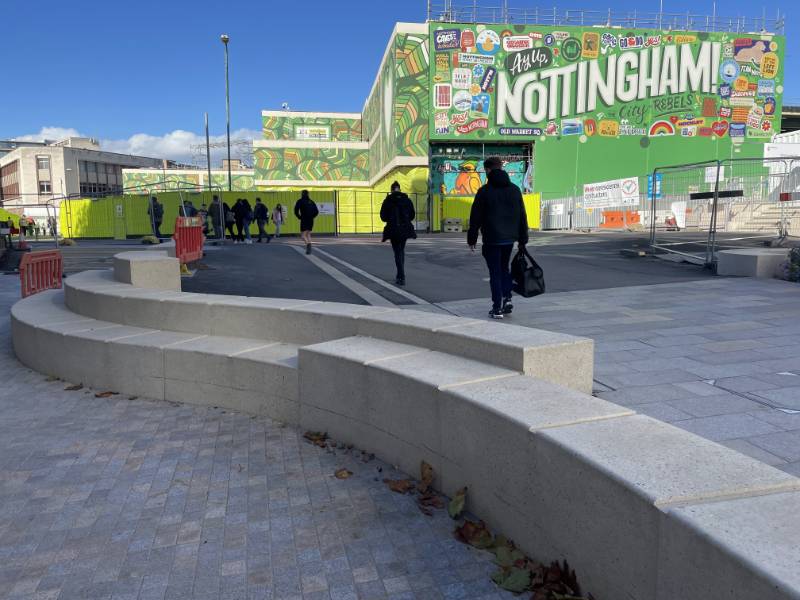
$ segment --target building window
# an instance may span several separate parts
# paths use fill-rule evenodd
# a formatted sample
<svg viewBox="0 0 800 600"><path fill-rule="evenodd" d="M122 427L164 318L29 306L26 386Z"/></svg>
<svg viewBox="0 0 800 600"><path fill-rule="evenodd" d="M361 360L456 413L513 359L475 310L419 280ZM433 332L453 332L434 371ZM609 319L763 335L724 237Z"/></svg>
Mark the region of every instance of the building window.
<svg viewBox="0 0 800 600"><path fill-rule="evenodd" d="M50 158L46 156L40 156L36 158L37 162L37 168L40 170L49 170L50 166Z"/></svg>
<svg viewBox="0 0 800 600"><path fill-rule="evenodd" d="M42 194L50 194L51 192L51 182L49 181L40 181L39 184L39 193Z"/></svg>

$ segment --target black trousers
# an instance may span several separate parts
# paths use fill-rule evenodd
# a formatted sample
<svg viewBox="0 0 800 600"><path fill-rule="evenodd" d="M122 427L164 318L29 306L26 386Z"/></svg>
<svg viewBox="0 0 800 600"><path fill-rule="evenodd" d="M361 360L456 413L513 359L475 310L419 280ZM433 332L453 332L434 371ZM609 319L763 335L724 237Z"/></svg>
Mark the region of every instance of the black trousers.
<svg viewBox="0 0 800 600"><path fill-rule="evenodd" d="M269 239L269 237L265 230L265 226L267 222L266 220L257 220L258 232L259 230L258 236L258 240L260 243L263 237Z"/></svg>
<svg viewBox="0 0 800 600"><path fill-rule="evenodd" d="M397 272L397 278L404 280L405 276L404 266L406 239L391 239L391 243L394 254L394 256Z"/></svg>
<svg viewBox="0 0 800 600"><path fill-rule="evenodd" d="M235 234L234 231L234 225L232 222L228 222L227 224L226 222L226 229L228 230L229 236L232 239L237 239Z"/></svg>
<svg viewBox="0 0 800 600"><path fill-rule="evenodd" d="M237 235L235 239L239 239L237 240L242 241L244 240L243 228L244 230L244 220L238 218L235 220L237 232Z"/></svg>
<svg viewBox="0 0 800 600"><path fill-rule="evenodd" d="M512 278L510 272L510 260L513 248L513 244L494 245L490 244L482 244L482 253L485 259L490 275L490 284L493 307L493 309L500 309L504 299L510 298L512 294Z"/></svg>

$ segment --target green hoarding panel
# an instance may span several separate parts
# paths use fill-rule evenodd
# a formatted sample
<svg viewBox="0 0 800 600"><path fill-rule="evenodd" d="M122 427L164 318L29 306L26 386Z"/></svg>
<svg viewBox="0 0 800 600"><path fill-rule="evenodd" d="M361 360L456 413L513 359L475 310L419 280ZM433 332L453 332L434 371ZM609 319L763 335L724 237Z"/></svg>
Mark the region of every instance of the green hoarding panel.
<svg viewBox="0 0 800 600"><path fill-rule="evenodd" d="M763 156L763 145L780 127L785 38L768 34L685 32L633 29L432 23L430 83L431 105L430 136L433 141L485 142L494 141L535 143L534 189L552 195L580 193L582 183L646 173L659 166L720 158Z"/></svg>

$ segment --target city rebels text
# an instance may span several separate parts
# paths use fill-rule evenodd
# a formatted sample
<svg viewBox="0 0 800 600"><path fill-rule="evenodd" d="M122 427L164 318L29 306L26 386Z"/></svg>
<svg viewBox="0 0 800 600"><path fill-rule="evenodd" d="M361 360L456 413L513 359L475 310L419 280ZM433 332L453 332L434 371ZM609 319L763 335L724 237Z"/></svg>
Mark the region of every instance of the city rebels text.
<svg viewBox="0 0 800 600"><path fill-rule="evenodd" d="M529 71L514 77L511 73L500 71L497 78L497 124L539 123L548 119L582 114L596 110L599 102L609 106L617 101L626 102L685 92L717 93L721 43L705 41L701 43L699 51L695 55L690 44L646 48L639 51L628 51L602 58L539 71Z"/></svg>

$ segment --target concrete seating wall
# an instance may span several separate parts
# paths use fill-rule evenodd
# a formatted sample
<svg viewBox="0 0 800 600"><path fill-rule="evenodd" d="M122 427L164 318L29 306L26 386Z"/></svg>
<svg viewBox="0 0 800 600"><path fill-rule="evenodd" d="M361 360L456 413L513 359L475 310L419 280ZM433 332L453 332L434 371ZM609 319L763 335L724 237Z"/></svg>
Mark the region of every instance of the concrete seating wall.
<svg viewBox="0 0 800 600"><path fill-rule="evenodd" d="M414 474L423 459L435 467L437 487L449 494L468 485L468 508L538 559L567 559L577 571L583 588L598 597L649 600L800 598L797 537L800 530L800 480L732 450L583 392L584 382L565 388L572 355L580 363L585 345L575 338L530 330L529 334L507 326L423 313L271 299L229 298L140 289L116 282L106 272L69 277L65 291L53 290L21 300L12 308L12 333L18 358L33 369L97 387L156 398L231 407L276 418L306 430L326 431L336 440L354 444ZM551 380L523 373L553 367ZM490 351L475 349L483 336L491 339Z"/></svg>
<svg viewBox="0 0 800 600"><path fill-rule="evenodd" d="M196 294L176 294L167 286L164 291L134 290L114 279L109 272L89 271L71 276L65 282L66 304L72 311L85 316L140 327L203 334L278 340L300 345L305 345L357 335L369 336L439 350L515 370L588 393L592 390L593 365L593 340L511 325L497 329L496 324L445 315L378 307L322 302Z"/></svg>

